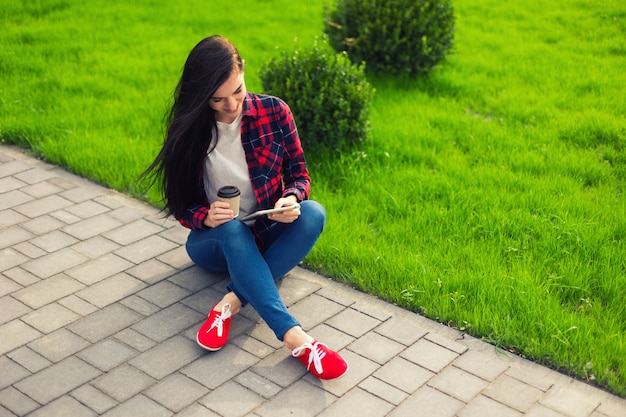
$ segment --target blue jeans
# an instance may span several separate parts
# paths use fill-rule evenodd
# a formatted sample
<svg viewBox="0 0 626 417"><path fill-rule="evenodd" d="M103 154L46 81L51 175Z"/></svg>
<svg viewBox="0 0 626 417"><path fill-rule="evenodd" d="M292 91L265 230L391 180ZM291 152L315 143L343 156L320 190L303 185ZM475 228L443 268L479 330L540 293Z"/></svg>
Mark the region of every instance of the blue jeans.
<svg viewBox="0 0 626 417"><path fill-rule="evenodd" d="M292 223L284 223L274 222L263 252L259 251L252 230L239 220L233 220L211 229L191 231L187 239L186 250L192 261L201 268L214 273L228 272L232 281L228 288L235 293L244 306L249 302L273 331L278 339L282 341L285 333L291 328L300 324L288 311L280 296L275 282L300 263L313 247L325 225L326 215L324 208L315 201L307 200L300 203L301 215Z"/></svg>

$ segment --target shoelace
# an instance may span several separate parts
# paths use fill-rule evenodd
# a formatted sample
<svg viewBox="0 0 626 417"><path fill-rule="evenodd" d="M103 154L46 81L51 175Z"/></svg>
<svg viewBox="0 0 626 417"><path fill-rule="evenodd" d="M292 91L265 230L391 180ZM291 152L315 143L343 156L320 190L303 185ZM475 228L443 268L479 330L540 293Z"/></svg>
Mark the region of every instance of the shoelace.
<svg viewBox="0 0 626 417"><path fill-rule="evenodd" d="M292 351L292 355L296 357L300 356L306 349L310 350L309 358L308 359L307 370L309 370L312 362L318 374L323 374L322 360L326 355L326 351L320 348L320 346L328 346L319 342L315 342L314 344L306 343Z"/></svg>
<svg viewBox="0 0 626 417"><path fill-rule="evenodd" d="M222 337L223 333L223 322L231 317L230 305L231 304L227 303L222 306L221 313L216 316L211 326L206 333L209 333L212 329L217 328L217 333L218 337Z"/></svg>

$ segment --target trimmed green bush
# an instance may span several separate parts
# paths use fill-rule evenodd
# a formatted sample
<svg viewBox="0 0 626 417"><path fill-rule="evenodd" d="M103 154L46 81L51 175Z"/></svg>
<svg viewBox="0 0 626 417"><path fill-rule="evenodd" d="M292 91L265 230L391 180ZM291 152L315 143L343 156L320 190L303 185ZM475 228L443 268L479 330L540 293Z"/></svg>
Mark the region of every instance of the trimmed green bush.
<svg viewBox="0 0 626 417"><path fill-rule="evenodd" d="M329 42L336 51L346 51L352 61L358 63L365 61L369 72L380 73L419 75L428 73L449 53L453 45L455 25L454 11L450 1L443 0L338 0L332 9L326 6L324 17L324 31L328 36Z"/></svg>
<svg viewBox="0 0 626 417"><path fill-rule="evenodd" d="M326 39L318 39L310 49L304 49L296 45L295 51L290 53L283 51L280 57L273 57L269 59L263 71L259 74L265 93L280 97L288 103L296 119L300 137L304 146L308 149L344 149L356 146L366 141L369 129L369 106L375 91L365 77L363 64L357 65L352 63L345 53L336 54L329 45Z"/></svg>

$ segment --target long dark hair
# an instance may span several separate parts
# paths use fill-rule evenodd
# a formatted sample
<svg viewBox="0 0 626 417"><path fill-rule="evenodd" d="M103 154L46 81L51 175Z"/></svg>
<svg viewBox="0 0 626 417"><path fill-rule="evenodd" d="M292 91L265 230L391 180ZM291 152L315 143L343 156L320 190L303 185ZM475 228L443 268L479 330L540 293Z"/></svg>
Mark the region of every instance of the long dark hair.
<svg viewBox="0 0 626 417"><path fill-rule="evenodd" d="M165 117L166 133L164 143L157 157L142 175L143 178L151 177L153 183L158 179L167 213L180 218L188 207L202 203L204 199L198 186L203 163L207 152L213 141L212 130L216 124L213 110L207 104L215 92L229 77L235 71L243 72L244 63L234 45L222 36L215 35L202 40L192 49L185 63L180 80L175 90L173 105Z"/></svg>

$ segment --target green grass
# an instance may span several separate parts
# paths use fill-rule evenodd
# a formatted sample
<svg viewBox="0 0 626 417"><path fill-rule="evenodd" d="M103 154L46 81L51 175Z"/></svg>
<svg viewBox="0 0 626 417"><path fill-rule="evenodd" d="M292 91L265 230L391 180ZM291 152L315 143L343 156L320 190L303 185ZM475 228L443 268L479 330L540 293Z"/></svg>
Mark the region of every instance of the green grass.
<svg viewBox="0 0 626 417"><path fill-rule="evenodd" d="M415 80L369 77L378 91L371 110L372 136L364 148L331 161L308 154L313 177L313 197L324 204L329 214L327 229L307 260L307 266L414 311L469 332L500 347L597 384L624 397L626 393L626 201L623 194L626 175L626 70L626 11L621 0L591 1L524 0L522 5L503 2L454 1L457 20L455 53L429 77ZM144 197L136 183L137 176L152 161L162 139L161 119L188 51L201 37L220 32L236 43L246 61L248 90L262 92L257 72L277 50L293 48L295 38L305 45L321 34L323 0L298 3L283 1L248 1L212 8L198 0L174 4L158 0L137 2L11 1L0 8L0 139L30 147L35 153L91 179L158 203L153 191Z"/></svg>

